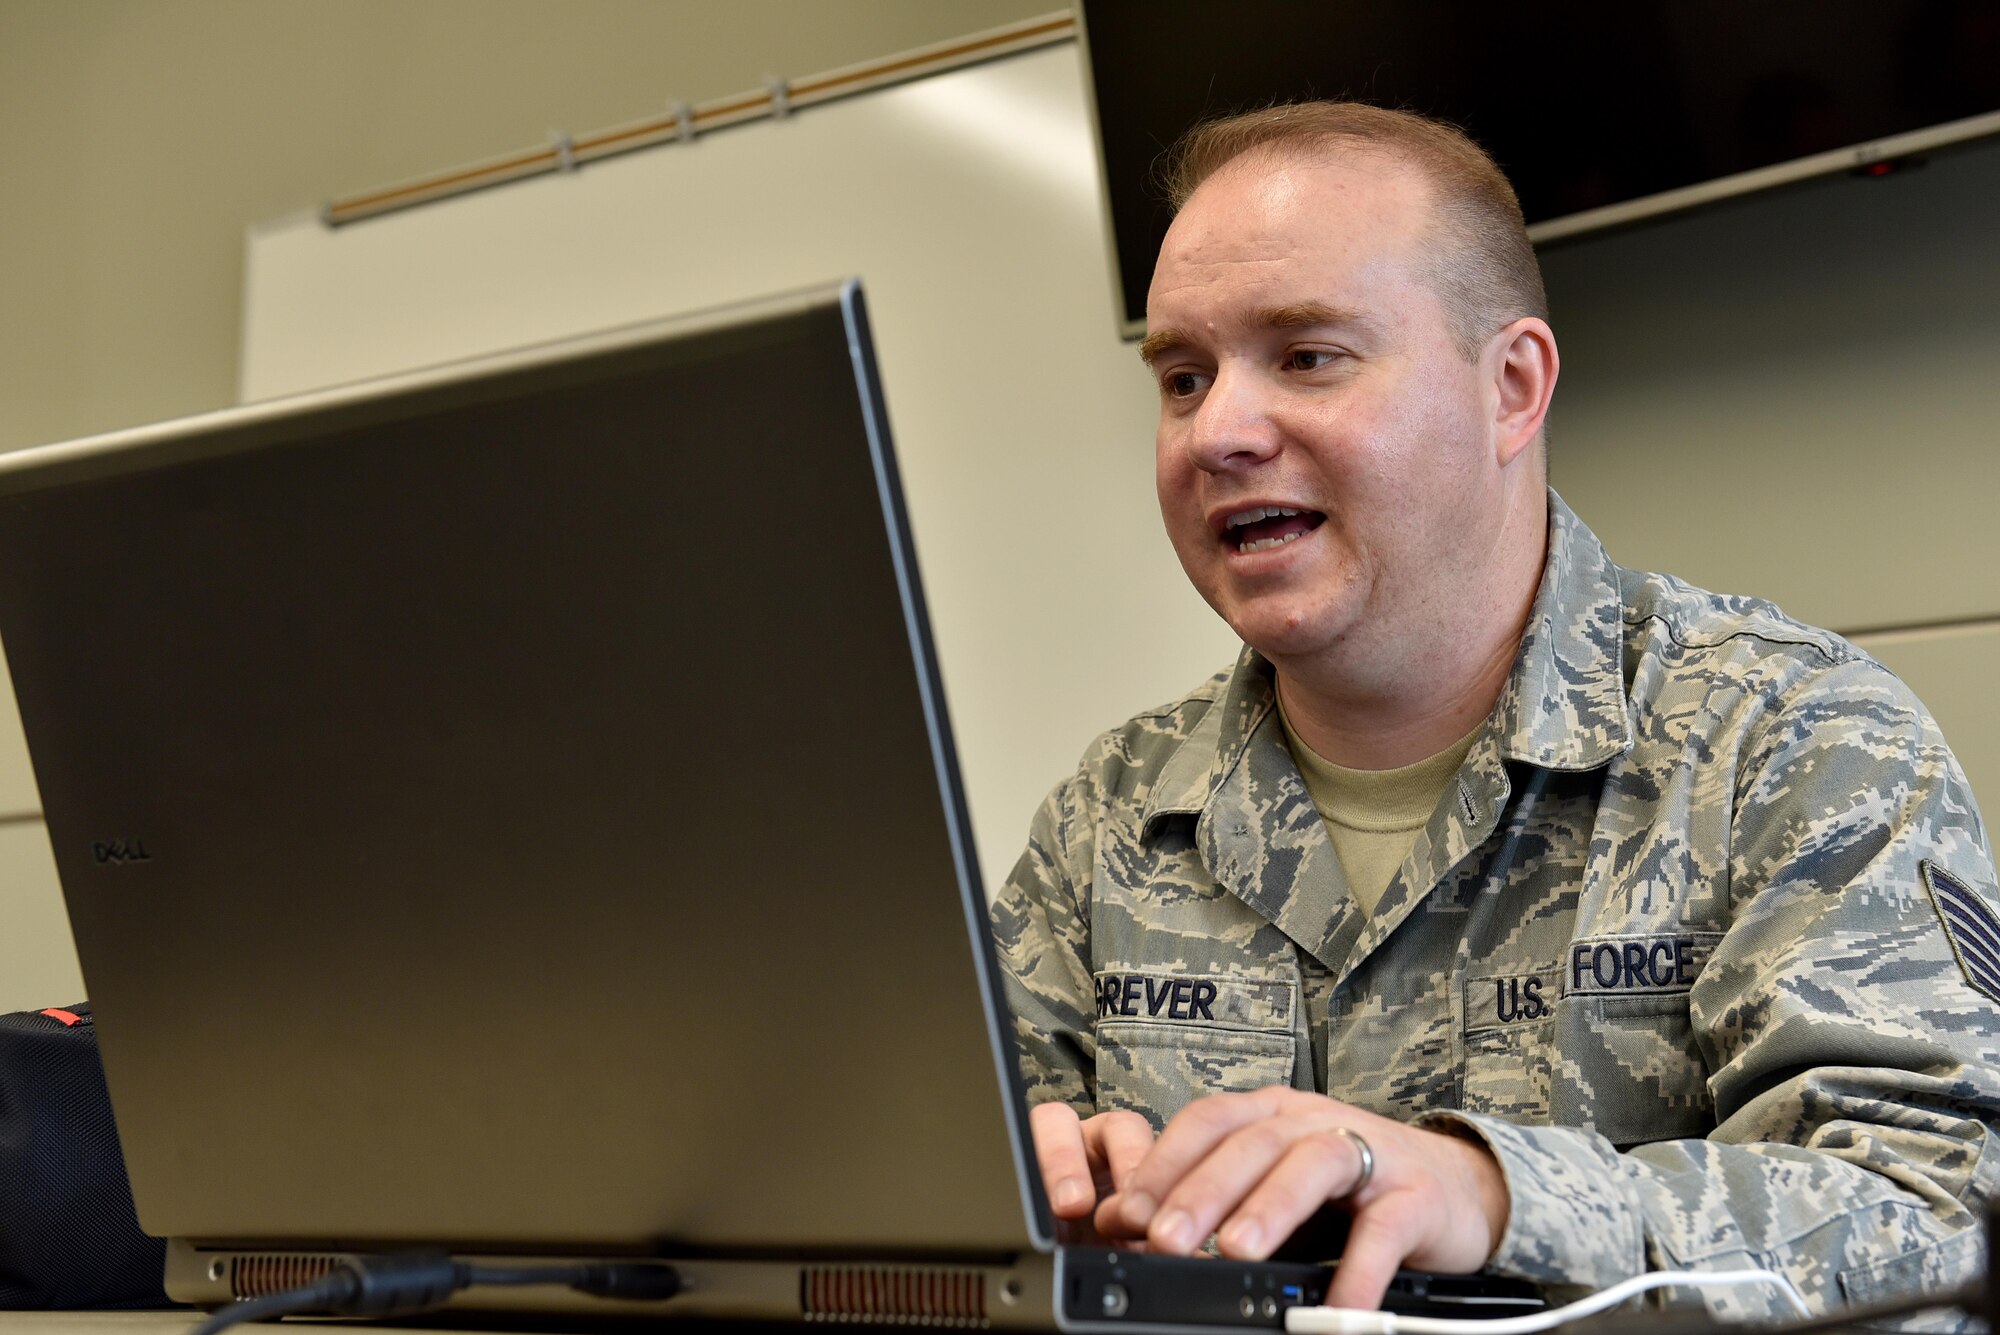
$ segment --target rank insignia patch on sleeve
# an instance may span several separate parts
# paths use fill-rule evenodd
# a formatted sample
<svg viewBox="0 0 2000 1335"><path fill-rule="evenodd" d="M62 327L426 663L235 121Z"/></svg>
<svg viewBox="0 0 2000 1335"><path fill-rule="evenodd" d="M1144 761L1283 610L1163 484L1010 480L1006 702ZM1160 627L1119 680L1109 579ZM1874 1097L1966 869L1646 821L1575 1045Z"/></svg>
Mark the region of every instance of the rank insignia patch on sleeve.
<svg viewBox="0 0 2000 1335"><path fill-rule="evenodd" d="M1950 944L1971 986L1990 998L2000 1002L2000 920L1990 906L1968 886L1927 859L1921 863L1922 872Z"/></svg>

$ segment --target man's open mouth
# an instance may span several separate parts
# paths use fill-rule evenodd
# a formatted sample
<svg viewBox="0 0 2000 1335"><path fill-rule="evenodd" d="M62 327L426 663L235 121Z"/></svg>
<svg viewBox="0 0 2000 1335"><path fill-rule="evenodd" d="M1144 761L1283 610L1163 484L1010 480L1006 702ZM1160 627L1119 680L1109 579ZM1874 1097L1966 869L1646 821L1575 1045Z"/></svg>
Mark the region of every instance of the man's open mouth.
<svg viewBox="0 0 2000 1335"><path fill-rule="evenodd" d="M1281 507L1268 506L1252 508L1230 516L1226 523L1224 540L1240 553L1251 553L1274 548L1295 540L1319 526L1327 518L1322 512Z"/></svg>

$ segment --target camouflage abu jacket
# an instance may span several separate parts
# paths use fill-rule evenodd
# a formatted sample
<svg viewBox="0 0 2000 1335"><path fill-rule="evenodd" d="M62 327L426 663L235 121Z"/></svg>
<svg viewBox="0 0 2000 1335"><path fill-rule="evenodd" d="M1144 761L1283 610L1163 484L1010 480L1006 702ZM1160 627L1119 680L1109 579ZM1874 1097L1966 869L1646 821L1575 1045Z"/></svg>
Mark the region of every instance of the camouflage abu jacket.
<svg viewBox="0 0 2000 1335"><path fill-rule="evenodd" d="M1964 777L1928 714L1897 678L1843 639L1787 620L1770 605L1611 565L1596 537L1551 493L1550 555L1524 643L1502 699L1372 917L1363 918L1283 739L1266 662L1248 650L1232 671L1100 738L1037 814L1028 848L993 908L1030 1101L1141 1110L1158 1125L1199 1094L1289 1083L1406 1120L1459 1121L1495 1151L1510 1186L1513 1214L1491 1269L1556 1285L1598 1288L1649 1268L1784 1269L1819 1308L1945 1286L1981 1272L1978 1215L2000 1172L1992 1121L2000 1112L2000 931L1992 855ZM1776 1296L1738 1288L1706 1296L1720 1312L1778 1314Z"/></svg>

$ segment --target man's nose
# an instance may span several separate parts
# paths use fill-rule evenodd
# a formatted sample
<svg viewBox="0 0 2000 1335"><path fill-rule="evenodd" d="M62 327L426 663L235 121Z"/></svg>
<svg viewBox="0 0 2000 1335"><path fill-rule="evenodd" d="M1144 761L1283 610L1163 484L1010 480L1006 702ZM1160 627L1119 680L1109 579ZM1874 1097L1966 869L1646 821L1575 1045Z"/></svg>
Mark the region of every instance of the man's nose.
<svg viewBox="0 0 2000 1335"><path fill-rule="evenodd" d="M1226 368L1219 371L1191 420L1188 444L1193 463L1208 472L1223 472L1255 465L1275 456L1279 447L1279 437L1266 394L1253 373L1233 372Z"/></svg>

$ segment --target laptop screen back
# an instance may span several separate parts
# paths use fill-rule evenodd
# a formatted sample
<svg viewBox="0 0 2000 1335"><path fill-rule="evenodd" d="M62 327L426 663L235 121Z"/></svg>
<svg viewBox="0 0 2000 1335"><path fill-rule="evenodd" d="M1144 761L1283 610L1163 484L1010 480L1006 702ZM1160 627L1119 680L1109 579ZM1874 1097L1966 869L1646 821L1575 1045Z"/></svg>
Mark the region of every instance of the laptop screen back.
<svg viewBox="0 0 2000 1335"><path fill-rule="evenodd" d="M850 287L0 460L0 620L145 1229L201 1243L438 1244L491 1250L1006 1251L1029 1245L1011 1058L997 1057L984 911L858 296Z"/></svg>

